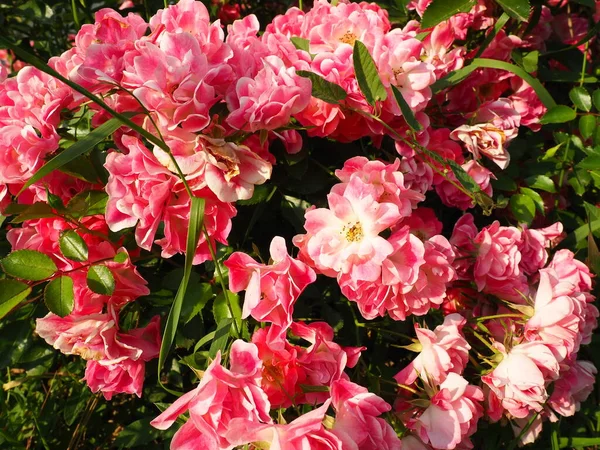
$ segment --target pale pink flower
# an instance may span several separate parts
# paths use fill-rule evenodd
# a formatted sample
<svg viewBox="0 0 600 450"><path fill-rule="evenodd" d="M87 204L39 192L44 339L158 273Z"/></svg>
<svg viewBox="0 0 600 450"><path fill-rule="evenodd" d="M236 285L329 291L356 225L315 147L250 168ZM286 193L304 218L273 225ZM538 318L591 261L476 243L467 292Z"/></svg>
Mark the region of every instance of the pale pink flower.
<svg viewBox="0 0 600 450"><path fill-rule="evenodd" d="M404 435L401 441L402 445L402 450L432 450L432 447L428 445L423 443L417 436L411 435Z"/></svg>
<svg viewBox="0 0 600 450"><path fill-rule="evenodd" d="M392 245L379 235L384 230L394 224L400 217L397 206L389 202L379 203L375 200L378 196L376 188L372 185L364 183L359 177L352 177L343 193L331 192L328 196L329 209L321 208L307 211L305 227L308 235L301 240L298 236L294 238L294 244L303 246L306 253L312 260L315 268L326 275L349 274L357 281L363 280L372 281L379 277L382 263L393 251Z"/></svg>
<svg viewBox="0 0 600 450"><path fill-rule="evenodd" d="M387 16L387 12L380 7L370 8L366 2L362 4L340 1L335 6L324 0L318 0L310 12L305 15L302 27L302 35L310 41L310 53L315 54L334 51L342 46L352 47L355 41L360 39L371 51L377 41L390 30L391 26Z"/></svg>
<svg viewBox="0 0 600 450"><path fill-rule="evenodd" d="M439 390L431 399L431 404L414 422L409 425L424 442L437 449L454 449L476 431L477 422L483 415L483 409L482 402L484 398L483 392L479 387L471 385L462 377L455 373L450 373L444 382L440 384Z"/></svg>
<svg viewBox="0 0 600 450"><path fill-rule="evenodd" d="M560 374L560 378L554 383L554 389L549 401L550 405L555 412L565 417L572 416L580 409L581 403L585 401L592 392L597 372L596 368L591 362L578 360L572 363L568 369Z"/></svg>
<svg viewBox="0 0 600 450"><path fill-rule="evenodd" d="M240 145L220 139L204 138L197 141L204 154L206 162L204 166L204 175L206 184L216 195L221 202L234 202L238 200L246 200L252 197L255 185L261 185L271 177L272 165L245 145Z"/></svg>
<svg viewBox="0 0 600 450"><path fill-rule="evenodd" d="M467 150L472 153L475 159L479 159L482 154L488 157L502 169L508 166L510 159L510 155L504 146L506 141L506 136L504 131L489 123L472 125L463 125L457 128L451 133L450 137L463 142Z"/></svg>
<svg viewBox="0 0 600 450"><path fill-rule="evenodd" d="M552 269L543 269L539 271L540 280L534 302L534 315L525 323L524 335L528 341L541 341L552 350L559 363L579 347L580 339L579 334L581 318L577 314L579 310L576 299L564 295L556 297L553 287L560 283Z"/></svg>
<svg viewBox="0 0 600 450"><path fill-rule="evenodd" d="M376 417L391 410L391 406L382 399L365 388L347 380L338 380L332 384L331 390L332 404L336 412L335 422L332 431L344 444L344 449L353 450L400 450L401 443L394 429L384 419Z"/></svg>
<svg viewBox="0 0 600 450"><path fill-rule="evenodd" d="M65 354L73 354L78 355L87 360L98 360L103 358L105 345L102 335L107 330L115 327L116 325L113 317L108 314L70 315L63 318L51 313L44 317L36 319L36 333L48 343L58 350Z"/></svg>
<svg viewBox="0 0 600 450"><path fill-rule="evenodd" d="M287 252L285 241L282 237L275 237L271 243L270 252L273 263L269 265L260 264L246 254L239 252L233 253L224 264L229 270L229 277L230 289L234 292L246 291L243 304L242 318L246 318L251 315L258 321L267 321L286 329L292 322L293 305L303 290L316 279L316 274L312 269L302 262L290 257Z"/></svg>
<svg viewBox="0 0 600 450"><path fill-rule="evenodd" d="M245 421L254 428L272 421L269 415L270 406L266 395L259 386L262 361L258 357L258 348L253 344L237 340L232 345L230 356L230 369L224 368L220 363L220 351L204 373L197 388L183 395L161 414L151 422L151 425L161 430L169 428L181 414L189 411L190 419L176 432L171 444L172 449L202 448L227 449L234 448L232 442L241 436L230 435L232 421L236 419Z"/></svg>
<svg viewBox="0 0 600 450"><path fill-rule="evenodd" d="M502 351L503 359L494 370L482 377L482 381L489 387L491 396L498 406L506 410L513 416L519 418L527 417L531 411L540 412L549 395L546 390L547 382L557 377L559 372L558 364L550 349L542 343L532 342L514 346L509 353Z"/></svg>
<svg viewBox="0 0 600 450"><path fill-rule="evenodd" d="M413 111L418 111L424 108L431 97L431 90L429 86L435 82L434 66L422 60L423 45L419 40L409 36L399 29L395 29L385 35L381 44L376 47L373 55L383 83L388 90L388 98L384 104L386 109L392 114L396 116L402 115L391 89L392 84L398 89L407 103Z"/></svg>
<svg viewBox="0 0 600 450"><path fill-rule="evenodd" d="M390 316L396 320L405 320L406 314L425 315L430 308L440 306L445 298L447 285L456 279L456 273L452 266L455 255L447 239L439 234L424 242L424 255L425 263L420 266L417 280L410 290L396 298L392 297L386 305Z"/></svg>
<svg viewBox="0 0 600 450"><path fill-rule="evenodd" d="M577 292L589 292L592 288L592 275L589 268L582 262L576 259L574 253L567 249L561 249L556 252L553 257L548 266L556 271L557 276L563 283L567 283L568 288L565 292L565 295L573 294Z"/></svg>
<svg viewBox="0 0 600 450"><path fill-rule="evenodd" d="M456 38L454 28L448 20L435 26L429 35L423 39L423 45L425 57L425 61L434 66L434 73L437 79L441 78L451 71L462 68L464 64L466 49L461 46L456 46L452 48Z"/></svg>
<svg viewBox="0 0 600 450"><path fill-rule="evenodd" d="M418 356L406 367L394 377L399 383L409 385L413 383L419 377L430 384L440 384L452 373L461 374L466 366L470 347L462 333L462 328L467 322L460 314L450 314L444 318L444 322L432 331L415 325L415 332L421 349Z"/></svg>

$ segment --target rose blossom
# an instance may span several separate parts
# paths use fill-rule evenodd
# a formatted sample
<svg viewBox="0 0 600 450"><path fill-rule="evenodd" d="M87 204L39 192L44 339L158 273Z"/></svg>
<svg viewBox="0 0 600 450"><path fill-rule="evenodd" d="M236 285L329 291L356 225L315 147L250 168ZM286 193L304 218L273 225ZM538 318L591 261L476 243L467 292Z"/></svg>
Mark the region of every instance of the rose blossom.
<svg viewBox="0 0 600 450"><path fill-rule="evenodd" d="M393 250L393 246L378 234L388 228L400 218L397 206L389 202L379 203L375 200L379 194L373 185L364 183L359 177L353 177L342 193L333 191L327 196L330 209L320 208L307 211L305 226L308 235L294 237L294 242L312 261L316 269L330 276L334 276L338 273L349 274L356 280L374 281L381 274L381 265L385 259Z"/></svg>

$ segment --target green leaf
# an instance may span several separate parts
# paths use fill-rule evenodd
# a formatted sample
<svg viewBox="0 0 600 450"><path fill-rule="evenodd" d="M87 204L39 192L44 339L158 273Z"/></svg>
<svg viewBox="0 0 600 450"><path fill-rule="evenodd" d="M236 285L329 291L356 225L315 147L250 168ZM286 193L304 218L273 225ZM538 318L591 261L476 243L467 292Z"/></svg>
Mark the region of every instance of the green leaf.
<svg viewBox="0 0 600 450"><path fill-rule="evenodd" d="M28 187L53 171L82 155L88 152L122 126L121 120L116 118L112 118L92 131L85 137L61 152L45 164L26 182L17 195L19 195Z"/></svg>
<svg viewBox="0 0 600 450"><path fill-rule="evenodd" d="M353 57L353 62L356 78L361 91L370 105L375 106L376 101L384 101L387 97L387 92L380 78L377 67L366 46L360 41L354 42Z"/></svg>
<svg viewBox="0 0 600 450"><path fill-rule="evenodd" d="M113 442L114 446L127 449L144 445L148 448L147 444L160 437L164 432L155 428L150 425L151 420L155 417L147 417L133 422L122 429Z"/></svg>
<svg viewBox="0 0 600 450"><path fill-rule="evenodd" d="M588 250L587 265L591 268L595 275L600 274L600 252L594 238L591 232L588 235Z"/></svg>
<svg viewBox="0 0 600 450"><path fill-rule="evenodd" d="M531 198L534 202L536 209L543 215L545 215L545 211L544 202L542 198L539 193L529 188L523 187L521 187L520 190L522 194L526 195Z"/></svg>
<svg viewBox="0 0 600 450"><path fill-rule="evenodd" d="M46 202L36 202L31 205L13 204L9 205L3 212L7 215L19 214L10 222L13 223L21 223L27 220L31 220L35 219L44 218L56 217L56 215L53 211L52 207Z"/></svg>
<svg viewBox="0 0 600 450"><path fill-rule="evenodd" d="M522 60L523 64L523 68L529 73L533 73L537 71L538 67L539 51L531 51L524 55Z"/></svg>
<svg viewBox="0 0 600 450"><path fill-rule="evenodd" d="M259 185L255 186L253 194L251 198L246 200L238 200L236 205L247 206L256 205L265 202L270 198L273 187L268 185L262 184L264 185Z"/></svg>
<svg viewBox="0 0 600 450"><path fill-rule="evenodd" d="M540 124L544 124L563 123L575 120L576 116L576 112L571 108L567 106L563 105L557 105L549 109L540 120Z"/></svg>
<svg viewBox="0 0 600 450"><path fill-rule="evenodd" d="M311 95L314 97L331 104L339 104L339 102L345 100L347 94L345 90L340 86L327 80L324 78L312 72L299 70L295 72L300 76L310 79L312 83L312 90Z"/></svg>
<svg viewBox="0 0 600 450"><path fill-rule="evenodd" d="M59 239L59 247L63 255L67 258L71 260L80 262L87 261L88 257L88 247L82 237L73 230L69 230L62 233Z"/></svg>
<svg viewBox="0 0 600 450"><path fill-rule="evenodd" d="M474 57L477 58L481 56L494 39L497 34L504 26L510 18L508 14L503 13L497 20L491 32L488 32L486 36L484 41L483 41Z"/></svg>
<svg viewBox="0 0 600 450"><path fill-rule="evenodd" d="M26 280L35 281L39 281L44 280L50 277L57 271L57 267L50 257L45 254L38 251L24 249L15 251L6 256L0 263L5 273L14 277Z"/></svg>
<svg viewBox="0 0 600 450"><path fill-rule="evenodd" d="M512 196L511 197L509 203L512 212L516 219L520 222L530 224L535 216L535 211L536 207L534 202L529 196L522 194L517 194Z"/></svg>
<svg viewBox="0 0 600 450"><path fill-rule="evenodd" d="M218 323L209 351L209 355L213 358L215 357L218 351L222 351L226 348L230 333L231 327L234 321L232 318L224 318Z"/></svg>
<svg viewBox="0 0 600 450"><path fill-rule="evenodd" d="M24 283L16 280L8 279L0 279L0 319L4 318L8 313L31 293L31 287Z"/></svg>
<svg viewBox="0 0 600 450"><path fill-rule="evenodd" d="M575 106L582 111L589 112L591 108L592 104L592 100L591 96L587 90L583 87L578 86L573 88L569 93L569 97Z"/></svg>
<svg viewBox="0 0 600 450"><path fill-rule="evenodd" d="M592 447L600 445L600 437L588 437L590 438L582 437L560 437L559 442L560 448L575 448Z"/></svg>
<svg viewBox="0 0 600 450"><path fill-rule="evenodd" d="M242 317L241 319L242 312L238 295L228 290L226 297L222 291L215 299L213 306L213 313L216 324L226 318L230 318L235 319L240 330L242 326Z"/></svg>
<svg viewBox="0 0 600 450"><path fill-rule="evenodd" d="M402 94L395 85L391 85L392 91L396 100L407 123L414 131L421 131L423 128L421 124L417 121L410 107L404 99Z"/></svg>
<svg viewBox="0 0 600 450"><path fill-rule="evenodd" d="M590 155L592 156L588 156L578 163L576 167L587 170L598 170L600 167L600 155Z"/></svg>
<svg viewBox="0 0 600 450"><path fill-rule="evenodd" d="M294 45L297 49L306 51L306 52L310 53L310 40L299 37L295 37L295 36L290 38L290 40Z"/></svg>
<svg viewBox="0 0 600 450"><path fill-rule="evenodd" d="M100 214L104 214L105 212L108 196L105 191L92 190L84 191L74 196L68 203L66 207L68 213L77 218Z"/></svg>
<svg viewBox="0 0 600 450"><path fill-rule="evenodd" d="M545 175L537 175L528 177L525 181L530 188L535 189L542 190L551 193L556 193L556 188L553 180L549 177Z"/></svg>
<svg viewBox="0 0 600 450"><path fill-rule="evenodd" d="M115 288L115 279L110 269L104 265L100 264L98 265L94 265L89 268L87 276L87 286L94 292L103 295L112 295Z"/></svg>
<svg viewBox="0 0 600 450"><path fill-rule="evenodd" d="M421 29L431 28L455 15L462 12L467 12L475 5L476 1L474 0L433 0L424 12L421 23Z"/></svg>
<svg viewBox="0 0 600 450"><path fill-rule="evenodd" d="M187 237L183 277L178 289L167 319L160 350L158 363L159 371L164 365L167 356L175 339L181 313L182 306L189 282L193 260L203 226L205 205L205 199L197 197L192 197L190 205L190 214Z"/></svg>
<svg viewBox="0 0 600 450"><path fill-rule="evenodd" d="M64 317L68 315L72 312L74 305L74 298L73 281L71 277L67 276L61 276L50 281L46 286L44 290L44 301L50 312L55 314L60 317Z"/></svg>
<svg viewBox="0 0 600 450"><path fill-rule="evenodd" d="M471 64L467 66L449 73L445 76L435 82L431 87L433 93L436 93L442 90L455 85L465 79L474 71L479 67Z"/></svg>
<svg viewBox="0 0 600 450"><path fill-rule="evenodd" d="M530 10L530 5L528 0L496 0L497 3L502 7L504 11L512 17L520 21L526 22L529 18Z"/></svg>
<svg viewBox="0 0 600 450"><path fill-rule="evenodd" d="M596 110L600 112L600 88L595 90L594 91L592 95L593 104L596 109Z"/></svg>
<svg viewBox="0 0 600 450"><path fill-rule="evenodd" d="M579 122L579 128L581 135L583 139L588 139L593 136L595 129L597 125L596 121L596 117L592 115L585 115L580 117Z"/></svg>
<svg viewBox="0 0 600 450"><path fill-rule="evenodd" d="M484 58L475 58L471 64L481 68L489 68L509 71L509 72L513 73L528 83L534 90L542 102L547 108L551 108L556 105L555 101L543 85L534 77L521 68L512 64L502 61Z"/></svg>

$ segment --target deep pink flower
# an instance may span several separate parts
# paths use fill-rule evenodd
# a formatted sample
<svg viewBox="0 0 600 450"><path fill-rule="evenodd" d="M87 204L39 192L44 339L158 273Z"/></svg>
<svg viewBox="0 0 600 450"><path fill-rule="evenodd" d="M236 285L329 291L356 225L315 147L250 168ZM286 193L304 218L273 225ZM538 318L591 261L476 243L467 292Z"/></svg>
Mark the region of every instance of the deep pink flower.
<svg viewBox="0 0 600 450"><path fill-rule="evenodd" d="M276 236L271 243L270 252L273 264L269 265L260 264L244 253L238 252L233 253L224 264L229 270L229 277L230 289L234 292L246 291L244 299L242 318L246 318L250 315L259 321L269 321L286 330L292 322L293 305L303 290L317 278L314 271L304 263L289 256L284 239Z"/></svg>
<svg viewBox="0 0 600 450"><path fill-rule="evenodd" d="M525 276L521 270L519 265L522 256L519 250L522 240L522 232L516 228L502 226L496 221L491 225L482 229L473 240L477 250L477 256L474 267L474 280L477 286L478 290L497 295L507 300L512 300L523 303L522 296L528 294L528 288Z"/></svg>
<svg viewBox="0 0 600 450"><path fill-rule="evenodd" d="M437 193L442 201L445 205L458 208L464 211L475 206L475 201L468 195L460 190L456 187L457 179L451 172L446 175L449 179L445 179L435 187ZM481 165L475 160L471 160L461 166L480 187L481 191L489 196L492 195L491 179L495 177L492 172Z"/></svg>
<svg viewBox="0 0 600 450"><path fill-rule="evenodd" d="M406 188L404 184L404 175L399 169L401 161L397 158L393 164L387 164L382 161L370 161L364 157L358 156L349 159L345 162L343 168L335 172L336 176L343 182L334 187L335 192L343 192L353 176L360 177L362 181L375 187L377 193L376 202L389 202L394 204L398 207L400 214L404 217L410 216L413 210L419 202L423 201L425 197L422 193Z"/></svg>
<svg viewBox="0 0 600 450"><path fill-rule="evenodd" d="M365 388L347 380L339 380L333 383L331 390L332 404L336 412L335 422L332 431L343 443L344 449L355 450L400 450L401 442L391 425L378 416L390 410L391 406L381 398L370 392Z"/></svg>
<svg viewBox="0 0 600 450"><path fill-rule="evenodd" d="M342 442L330 431L325 428L322 423L330 403L329 399L324 405L300 416L288 424L283 425L275 424L259 425L243 419L235 419L231 421L231 425L227 433L228 440L234 445L241 445L251 442L264 442L268 445L270 450L343 450Z"/></svg>
<svg viewBox="0 0 600 450"><path fill-rule="evenodd" d="M307 107L310 100L311 84L308 79L295 74L294 68L286 68L282 60L276 56L268 56L262 60L263 68L253 77L243 77L237 81L235 89L227 97L227 102L230 112L226 121L234 128L247 131L254 132L260 129L271 130L283 127L289 123L291 116L300 112Z"/></svg>
<svg viewBox="0 0 600 450"><path fill-rule="evenodd" d="M269 416L270 405L266 395L260 387L260 372L262 363L258 357L257 347L253 344L237 340L232 345L230 357L230 369L224 368L220 363L220 352L206 370L197 388L183 395L161 414L151 422L151 425L161 430L169 428L181 414L189 411L190 419L176 432L171 444L172 449L204 448L215 449L231 449L235 445L231 444L241 436L231 435L231 422L239 418L254 427L273 422Z"/></svg>

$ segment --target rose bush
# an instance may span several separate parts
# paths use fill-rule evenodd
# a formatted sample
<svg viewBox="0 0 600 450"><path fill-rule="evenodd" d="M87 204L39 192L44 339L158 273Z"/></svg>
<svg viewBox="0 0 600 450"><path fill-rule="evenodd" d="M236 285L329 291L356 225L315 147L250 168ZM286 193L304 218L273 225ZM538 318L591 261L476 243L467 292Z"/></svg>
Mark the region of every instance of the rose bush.
<svg viewBox="0 0 600 450"><path fill-rule="evenodd" d="M182 0L151 12L152 4L124 2L120 10L72 5L75 30L62 54L11 31L0 43L8 49L0 66L0 215L1 225L0 321L3 377L2 444L25 448L125 448L144 446L178 449L497 449L528 445L553 449L600 445L595 385L597 363L595 275L600 269L600 197L600 92L598 88L598 2L547 2L474 0L461 3L431 0L381 4L343 0L285 7ZM588 429L572 425L585 416Z"/></svg>

